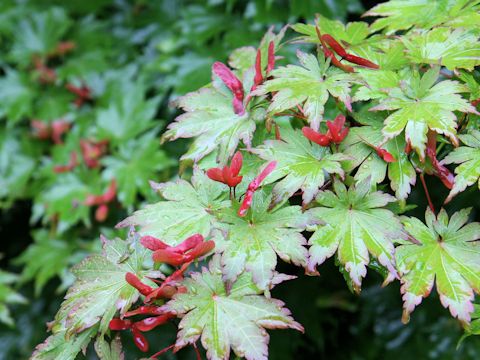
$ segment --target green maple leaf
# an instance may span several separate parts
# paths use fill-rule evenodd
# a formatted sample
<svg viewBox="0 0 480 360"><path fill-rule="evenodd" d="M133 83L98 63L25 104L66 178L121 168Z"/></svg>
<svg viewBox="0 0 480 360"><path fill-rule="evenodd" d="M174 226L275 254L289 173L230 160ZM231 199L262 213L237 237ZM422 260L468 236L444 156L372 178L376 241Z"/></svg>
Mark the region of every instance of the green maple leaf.
<svg viewBox="0 0 480 360"><path fill-rule="evenodd" d="M32 221L36 221L41 218L45 224L51 219L56 217L58 220L57 232L61 233L75 225L80 221L89 226L91 225L90 214L90 208L82 204L88 194L92 192L92 188L96 188L98 192L103 191L99 186L99 177L94 173L86 171L82 173L71 173L57 174L49 178L47 182L43 184L44 190L36 195ZM50 175L52 169L48 169Z"/></svg>
<svg viewBox="0 0 480 360"><path fill-rule="evenodd" d="M24 265L20 279L20 283L24 283L31 280L35 280L35 295L38 296L44 286L52 277L62 275L69 264L71 255L75 247L70 243L64 240L55 239L46 229L42 229L33 233L34 241L19 257L14 260L14 263Z"/></svg>
<svg viewBox="0 0 480 360"><path fill-rule="evenodd" d="M289 198L300 188L303 192L303 203L306 204L312 201L312 200L329 177L329 174L338 174L343 177L344 172L339 161L347 159L343 154L332 154L330 148L320 146L307 140L300 131L287 128L281 128L281 140L268 140L263 144L252 150L255 154L259 155L262 159L270 161L277 161L277 165L275 169L269 176L267 182L273 182L279 180L275 185L273 189L273 203L277 203Z"/></svg>
<svg viewBox="0 0 480 360"><path fill-rule="evenodd" d="M480 84L475 78L472 73L470 73L464 70L460 70L459 72L458 70L458 76L465 84L468 88L470 93L470 100L475 100L480 98Z"/></svg>
<svg viewBox="0 0 480 360"><path fill-rule="evenodd" d="M456 117L453 111L469 112L476 113L475 108L467 101L458 94L469 90L463 85L456 81L446 80L436 83L438 76L438 69L430 69L421 78L417 72L406 72L404 79L400 80L398 88L389 89L387 98L380 101L380 104L370 109L370 111L387 110L396 110L385 119L383 133L388 139L400 134L405 128L405 136L422 160L424 157L428 129L433 130L450 138L453 143L457 144L456 131Z"/></svg>
<svg viewBox="0 0 480 360"><path fill-rule="evenodd" d="M473 310L472 301L474 297L474 292L480 293L480 246L476 240L480 240L480 223L471 223L466 225L470 209L464 209L456 213L449 219L447 213L442 209L437 217L428 208L425 215L426 225L416 218L402 218L405 229L419 244L404 244L396 248L397 267L401 275L404 313L403 320L408 321L409 315L424 297L428 296L435 282L437 291L443 306L449 309L453 316L464 322L470 322L470 314Z"/></svg>
<svg viewBox="0 0 480 360"><path fill-rule="evenodd" d="M399 30L406 30L414 26L427 29L442 24L460 27L470 27L474 28L480 19L478 12L479 8L478 1L474 1L462 0L458 1L442 0L392 0L375 6L363 15L366 16L382 16L371 25L371 31L386 29L389 34Z"/></svg>
<svg viewBox="0 0 480 360"><path fill-rule="evenodd" d="M465 333L464 334L459 341L457 347L462 343L464 339L470 336L475 335L480 335L480 305L478 304L474 304L474 310L471 314L472 321L471 322L465 329Z"/></svg>
<svg viewBox="0 0 480 360"><path fill-rule="evenodd" d="M274 93L273 100L268 109L269 112L273 114L294 108L298 105L302 105L305 113L312 128L318 129L319 125L323 118L325 104L330 96L337 98L343 102L347 108L351 109L350 87L355 80L354 76L334 67L329 66L329 61L325 61L323 55L320 55L318 59L313 55L297 51L297 56L302 66L292 65L277 68L271 72L273 79L268 80L254 91L254 94L261 95L268 93Z"/></svg>
<svg viewBox="0 0 480 360"><path fill-rule="evenodd" d="M366 267L370 261L370 255L376 258L378 262L387 268L389 272L386 282L396 277L393 241L404 237L400 221L391 211L383 208L389 203L395 201L394 197L379 191L369 193L370 181L364 181L347 189L342 182L334 181L334 192L328 190L320 192L316 199L320 206L309 210L310 215L326 223L317 229L309 240L311 246L309 250L310 256L308 264L309 271L313 272L318 264L322 264L326 259L337 253L338 260L345 268L349 274L355 289L360 290L362 279L366 274Z"/></svg>
<svg viewBox="0 0 480 360"><path fill-rule="evenodd" d="M174 182L155 184L154 187L166 201L162 201L155 204L148 205L143 209L138 211L117 225L118 227L129 226L138 226L140 233L155 236L172 245L179 243L187 237L199 233L206 237L218 223L216 214L220 209L230 206L230 202L227 198L228 193L225 185L210 180L201 170L195 169L190 183L180 179Z"/></svg>
<svg viewBox="0 0 480 360"><path fill-rule="evenodd" d="M163 137L166 140L174 140L180 138L195 138L187 153L182 156L180 160L190 160L196 162L214 150L218 149L218 162L224 163L232 156L241 140L249 148L256 126L248 111L241 115L234 114L232 103L232 93L225 91L209 87L186 95L178 99L175 104L186 112L176 118L175 122L170 124Z"/></svg>
<svg viewBox="0 0 480 360"><path fill-rule="evenodd" d="M174 164L174 161L167 157L166 153L159 149L159 145L157 141L155 132L150 132L137 139L133 139L120 145L117 151L113 154L102 159L102 163L106 168L103 175L107 178L116 180L118 187L118 199L125 207L132 206L135 202L139 193L147 197L151 191L148 181L158 176L158 172L167 168Z"/></svg>
<svg viewBox="0 0 480 360"><path fill-rule="evenodd" d="M26 195L28 182L33 174L36 166L36 159L29 150L28 142L32 142L27 134L27 138L22 139L22 133L15 129L10 130L0 131L0 199L5 200L15 199Z"/></svg>
<svg viewBox="0 0 480 360"><path fill-rule="evenodd" d="M52 7L48 10L43 12L30 12L26 18L22 18L17 24L16 28L14 29L15 39L10 55L13 60L23 65L27 65L31 62L33 55L40 55L45 56L55 48L72 23L68 17L64 9L56 7Z"/></svg>
<svg viewBox="0 0 480 360"><path fill-rule="evenodd" d="M15 326L15 322L11 315L8 305L17 304L25 304L29 301L25 297L18 293L14 290L14 285L18 284L19 277L15 274L0 270L0 322L9 326L13 327Z"/></svg>
<svg viewBox="0 0 480 360"><path fill-rule="evenodd" d="M360 101L366 101L374 99L384 99L389 96L387 94L388 89L392 89L397 87L400 80L399 73L391 70L384 70L382 69L374 71L360 69L359 73L365 81L365 85L361 85L357 90L353 98L353 102Z"/></svg>
<svg viewBox="0 0 480 360"><path fill-rule="evenodd" d="M463 143L467 145L456 148L445 157L444 162L448 164L455 163L460 165L455 168L455 178L454 185L447 199L449 201L452 197L461 192L468 186L472 185L478 181L478 186L480 190L480 131L476 130L472 130L469 134L461 135L459 137Z"/></svg>
<svg viewBox="0 0 480 360"><path fill-rule="evenodd" d="M84 331L76 336L72 336L66 341L66 330L60 331L48 337L43 343L38 345L29 360L70 360L75 359L80 351L85 351L90 341L95 335L98 329L98 326L94 326Z"/></svg>
<svg viewBox="0 0 480 360"><path fill-rule="evenodd" d="M98 110L96 122L97 126L97 137L100 139L107 139L114 143L121 144L129 139L136 138L145 131L150 129L155 126L161 125L161 123L155 123L153 120L158 110L159 103L161 99L157 97L146 99L146 89L142 83L138 83L133 86L126 87L122 87L122 92L115 92L111 97L108 108Z"/></svg>
<svg viewBox="0 0 480 360"><path fill-rule="evenodd" d="M235 208L226 209L220 214L223 228L226 234L225 241L216 247L216 252L222 252L222 259L224 280L234 281L244 269L252 274L253 280L258 287L265 290L271 285L275 275L275 269L277 262L277 255L285 261L294 263L295 265L305 267L307 263L308 252L304 247L306 241L301 232L313 223L312 219L303 213L300 206L287 206L268 211L271 200L271 195L267 195L264 191L256 191L251 209L246 217L239 217Z"/></svg>
<svg viewBox="0 0 480 360"><path fill-rule="evenodd" d="M0 116L6 116L10 122L14 123L22 119L22 117L31 116L33 111L33 105L35 97L35 89L29 82L27 77L23 74L14 70L7 69L4 77L0 78L0 99L2 99L0 103Z"/></svg>
<svg viewBox="0 0 480 360"><path fill-rule="evenodd" d="M112 240L103 239L103 253L91 255L73 268L72 273L76 276L76 281L67 293L53 324L53 332L66 330L66 337L79 333L99 323L99 331L102 335L108 330L108 326L118 309L122 315L138 298L139 292L125 281L125 273L130 272L135 274L141 279L149 273L143 269L143 264L149 256L149 252L134 239L130 242L117 239Z"/></svg>
<svg viewBox="0 0 480 360"><path fill-rule="evenodd" d="M122 349L122 345L121 340L119 334L111 341L110 345L103 336L99 336L95 342L94 347L97 354L100 360L124 360L125 356Z"/></svg>
<svg viewBox="0 0 480 360"><path fill-rule="evenodd" d="M386 142L385 143L381 128L378 123L371 126L364 126L352 128L347 137L342 143L340 149L344 154L352 159L344 163L345 170L349 172L358 167L354 177L357 183L367 179L373 184L377 184L382 183L387 174L390 181L390 185L398 199L406 199L411 190L411 185L416 184L416 172L413 166L404 150L406 144L404 139L398 136ZM389 163L386 162L379 156L371 145L380 146L390 152L396 161Z"/></svg>
<svg viewBox="0 0 480 360"><path fill-rule="evenodd" d="M471 70L480 64L480 45L478 41L478 34L475 34L471 31L465 31L461 29L453 30L446 28L438 28L425 32L415 32L403 37L402 40L407 49L407 57L415 63L438 65L442 65L451 70L462 68Z"/></svg>
<svg viewBox="0 0 480 360"><path fill-rule="evenodd" d="M261 290L253 283L251 274L247 272L240 275L232 284L228 285L223 282L220 259L216 257L210 262L209 269L205 269L200 273L194 273L183 283L187 289L186 293L175 295L173 299L163 307L167 310L173 312L182 317L179 327L176 344L176 350L190 344L194 344L200 337L203 346L207 351L207 358L211 360L229 359L231 348L238 357L244 357L248 360L254 360L267 359L269 337L265 329L282 329L291 328L303 332L303 327L293 320L288 309L284 308L281 301L263 296Z"/></svg>

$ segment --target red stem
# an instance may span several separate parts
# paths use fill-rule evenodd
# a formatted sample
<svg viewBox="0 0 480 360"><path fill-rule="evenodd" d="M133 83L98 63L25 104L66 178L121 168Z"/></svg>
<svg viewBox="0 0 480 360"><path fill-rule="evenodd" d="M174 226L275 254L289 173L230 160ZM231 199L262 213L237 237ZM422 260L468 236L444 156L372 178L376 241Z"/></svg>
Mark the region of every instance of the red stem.
<svg viewBox="0 0 480 360"><path fill-rule="evenodd" d="M423 174L420 174L420 178L425 191L428 203L430 208L435 215L435 209L430 196Z"/></svg>

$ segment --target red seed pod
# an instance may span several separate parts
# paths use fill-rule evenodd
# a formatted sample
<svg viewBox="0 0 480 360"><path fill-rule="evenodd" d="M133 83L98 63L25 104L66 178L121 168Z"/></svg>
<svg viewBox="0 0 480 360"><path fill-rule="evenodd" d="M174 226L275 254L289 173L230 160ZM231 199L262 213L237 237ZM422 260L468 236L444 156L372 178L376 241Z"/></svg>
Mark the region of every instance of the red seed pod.
<svg viewBox="0 0 480 360"><path fill-rule="evenodd" d="M159 239L152 236L148 236L143 236L140 240L141 245L150 250L154 251L162 249L166 249L170 246L163 242Z"/></svg>
<svg viewBox="0 0 480 360"><path fill-rule="evenodd" d="M70 129L70 124L67 122L63 120L57 120L53 122L51 126L51 137L55 144L63 144L62 135L65 133Z"/></svg>
<svg viewBox="0 0 480 360"><path fill-rule="evenodd" d="M262 83L264 79L263 80L261 61L261 52L259 48L257 51L256 58L255 67L254 84L251 91L253 91L256 86Z"/></svg>
<svg viewBox="0 0 480 360"><path fill-rule="evenodd" d="M54 51L49 55L51 56L62 56L70 52L76 48L76 44L74 42L70 41L66 41L62 42L59 42L56 47Z"/></svg>
<svg viewBox="0 0 480 360"><path fill-rule="evenodd" d="M124 320L117 318L115 318L111 320L109 324L109 329L112 330L123 330L130 329L132 326L132 321L130 320Z"/></svg>
<svg viewBox="0 0 480 360"><path fill-rule="evenodd" d="M271 161L262 171L249 185L246 192L242 203L238 211L238 215L243 218L247 214L248 210L251 206L253 200L253 196L255 192L260 186L264 180L275 168L278 163L275 161Z"/></svg>
<svg viewBox="0 0 480 360"><path fill-rule="evenodd" d="M345 58L349 55L347 53L345 50L342 45L339 44L332 36L328 34L321 35L321 39L332 48L332 50L336 52L340 57Z"/></svg>
<svg viewBox="0 0 480 360"><path fill-rule="evenodd" d="M220 62L215 62L212 68L213 72L217 75L232 92L234 96L233 103L234 112L239 115L243 115L244 111L243 101L244 97L244 93L243 86L242 82L236 76L226 65Z"/></svg>
<svg viewBox="0 0 480 360"><path fill-rule="evenodd" d="M77 156L75 152L71 152L70 159L69 163L66 165L60 165L54 166L53 171L56 173L63 173L68 172L72 170L78 165Z"/></svg>
<svg viewBox="0 0 480 360"><path fill-rule="evenodd" d="M149 348L149 344L146 338L145 337L137 328L133 327L132 327L131 331L132 331L134 342L137 347L143 352L147 352Z"/></svg>
<svg viewBox="0 0 480 360"><path fill-rule="evenodd" d="M106 219L108 215L109 210L107 205L106 204L102 204L96 209L95 213L95 217L96 221L100 222L104 222Z"/></svg>
<svg viewBox="0 0 480 360"><path fill-rule="evenodd" d="M266 73L268 74L274 69L275 63L275 45L274 41L270 41L268 49L268 60Z"/></svg>
<svg viewBox="0 0 480 360"><path fill-rule="evenodd" d="M159 262L168 264L174 266L178 266L186 262L187 260L183 254L180 254L170 250L172 248L168 249L158 250L153 253L152 258L154 262Z"/></svg>
<svg viewBox="0 0 480 360"><path fill-rule="evenodd" d="M132 286L138 290L142 295L146 296L150 294L154 289L151 287L143 283L134 273L128 272L127 272L125 276L125 280Z"/></svg>
<svg viewBox="0 0 480 360"><path fill-rule="evenodd" d="M115 178L114 180L113 178L110 183L109 187L106 192L102 195L102 199L104 203L108 203L111 202L115 198L117 189L116 182Z"/></svg>
<svg viewBox="0 0 480 360"><path fill-rule="evenodd" d="M225 183L222 169L218 168L210 168L212 169L208 169L206 173L209 178L214 181Z"/></svg>
<svg viewBox="0 0 480 360"><path fill-rule="evenodd" d="M186 239L181 243L173 248L173 251L183 254L188 251L194 248L204 241L204 237L200 234L194 234Z"/></svg>
<svg viewBox="0 0 480 360"><path fill-rule="evenodd" d="M235 187L242 181L243 177L238 175L241 169L243 161L243 157L241 152L237 151L233 157L230 166L226 166L222 168L214 168L208 169L206 173L208 177L212 180L223 183L231 187Z"/></svg>
<svg viewBox="0 0 480 360"><path fill-rule="evenodd" d="M51 130L49 125L45 123L40 120L31 120L30 124L33 131L34 136L39 139L44 140L49 139L50 137Z"/></svg>
<svg viewBox="0 0 480 360"><path fill-rule="evenodd" d="M160 315L164 313L159 306L141 306L136 309L131 311L126 312L123 317L129 317L137 315Z"/></svg>
<svg viewBox="0 0 480 360"><path fill-rule="evenodd" d="M349 130L348 126L344 128L345 121L346 119L344 115L341 114L337 116L333 122L329 121L327 121L327 126L329 129L327 133L327 135L329 138L331 142L338 144L342 142L344 138L348 135Z"/></svg>
<svg viewBox="0 0 480 360"><path fill-rule="evenodd" d="M344 59L348 61L364 67L375 69L379 69L379 65L376 64L368 60L354 55L348 54L345 57L344 55Z"/></svg>
<svg viewBox="0 0 480 360"><path fill-rule="evenodd" d="M174 317L176 316L171 313L167 313L166 314L158 315L160 316L146 318L134 323L135 328L143 332L149 331L153 329L158 326L165 324L169 320Z"/></svg>
<svg viewBox="0 0 480 360"><path fill-rule="evenodd" d="M390 163L395 162L396 160L394 156L386 150L382 148L378 147L375 148L375 149L378 156L382 158L385 162Z"/></svg>
<svg viewBox="0 0 480 360"><path fill-rule="evenodd" d="M214 241L210 240L205 242L200 243L191 250L187 255L188 261L193 260L202 256L210 252L215 246L215 245Z"/></svg>
<svg viewBox="0 0 480 360"><path fill-rule="evenodd" d="M330 139L327 135L323 134L320 133L314 130L309 127L303 127L302 130L303 135L309 140L321 146L329 146L330 144Z"/></svg>

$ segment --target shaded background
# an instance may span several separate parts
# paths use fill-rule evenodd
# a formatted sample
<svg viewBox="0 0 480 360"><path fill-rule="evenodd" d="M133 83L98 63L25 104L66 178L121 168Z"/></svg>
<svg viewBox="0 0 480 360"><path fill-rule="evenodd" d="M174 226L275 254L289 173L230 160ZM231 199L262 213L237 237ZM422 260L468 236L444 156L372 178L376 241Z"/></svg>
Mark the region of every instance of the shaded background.
<svg viewBox="0 0 480 360"><path fill-rule="evenodd" d="M287 23L312 21L315 13L343 21L358 21L362 12L377 3L370 1L342 0L208 0L203 1L171 0L142 1L110 0L56 0L18 1L0 0L0 206L1 268L9 272L0 274L0 337L0 359L27 359L35 346L46 338L46 322L52 319L72 278L67 269L99 247L98 234L122 235L110 229L133 209L155 199L148 189L147 180L166 181L178 172L177 159L184 152L185 144L179 141L161 146L158 140L163 128L177 116L175 110L167 105L171 100L210 82L210 67L214 61L225 61L233 49L247 45L256 46L267 29L273 25L277 31ZM456 351L456 345L462 333L461 327L440 304L435 292L414 312L410 325L401 324L401 300L398 281L381 290L382 277L370 271L359 297L350 293L341 275L331 259L320 268L321 277L306 277L297 269L283 264L280 270L301 277L274 289L273 295L285 301L296 319L305 326L305 335L290 331L271 331L270 359L280 360L301 357L320 359L475 359L480 355L480 341L472 336ZM68 162L70 151L77 149L80 139L109 139L109 148L99 167L76 169L74 174L55 174L51 166ZM96 221L93 209L83 206L81 201L87 194L101 194L112 178L120 179L118 198L110 207L106 222ZM64 135L64 143L56 144L36 138L29 123L34 118L48 124L65 117L71 123L71 131ZM73 106L75 96L64 89L67 83L86 85L91 89L93 99L80 107ZM160 349L174 342L174 327L147 333L152 345ZM417 186L408 201L419 206L410 213L422 219L426 204L423 190ZM55 72L55 80L47 85L38 79L45 70L34 66L35 56L43 57L45 66ZM438 180L429 178L428 182L435 204L441 204L447 193ZM471 188L455 199L448 207L449 212L467 206L473 193ZM49 56L61 41L73 41L76 47L66 55ZM142 357L133 346L129 334L122 334L129 359ZM193 358L189 349L178 353L178 358ZM296 49L292 45L284 55L288 61ZM118 124L126 124L124 132L117 133ZM472 213L479 220L479 203ZM96 359L90 348L86 357ZM171 353L164 358L176 358Z"/></svg>

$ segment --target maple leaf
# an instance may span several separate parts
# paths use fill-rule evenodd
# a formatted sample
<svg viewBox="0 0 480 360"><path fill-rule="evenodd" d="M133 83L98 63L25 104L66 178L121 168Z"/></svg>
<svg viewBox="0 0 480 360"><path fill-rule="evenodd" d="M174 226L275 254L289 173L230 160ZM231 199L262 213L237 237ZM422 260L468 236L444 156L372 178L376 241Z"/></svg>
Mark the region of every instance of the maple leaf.
<svg viewBox="0 0 480 360"><path fill-rule="evenodd" d="M340 148L341 152L350 159L343 163L345 170L349 172L358 167L354 177L357 183L369 179L372 184L378 184L382 182L387 174L390 181L390 185L398 199L406 199L416 181L416 171L409 159L408 154L404 151L406 143L404 139L398 136L386 142L381 131L381 125L377 122L369 126L353 127ZM374 146L380 146L392 155L395 161L391 162L386 162L375 150ZM356 121L362 121L360 116Z"/></svg>
<svg viewBox="0 0 480 360"><path fill-rule="evenodd" d="M154 118L157 111L161 99L159 96L146 99L146 88L144 84L138 82L113 94L108 107L98 110L96 119L97 129L97 138L102 139L108 139L111 143L122 144L129 139L136 138L141 134L155 126Z"/></svg>
<svg viewBox="0 0 480 360"><path fill-rule="evenodd" d="M100 336L97 339L94 344L95 350L100 360L124 360L125 356L122 349L122 345L121 341L120 336L117 335L110 344L106 341L104 337Z"/></svg>
<svg viewBox="0 0 480 360"><path fill-rule="evenodd" d="M435 282L437 291L443 306L449 309L453 316L464 322L470 322L470 314L473 310L472 301L474 297L474 292L480 293L480 246L476 240L480 240L480 223L473 223L467 224L470 209L464 209L452 215L450 219L443 208L436 217L428 207L425 216L426 225L416 218L403 217L402 221L406 231L420 244L404 244L396 248L397 267L401 275L404 313L402 319L407 322L410 314L423 298L428 296Z"/></svg>
<svg viewBox="0 0 480 360"><path fill-rule="evenodd" d="M396 276L393 241L404 237L401 224L397 217L389 210L382 208L389 203L395 201L395 197L378 191L369 193L370 181L364 181L347 189L342 182L334 181L334 192L328 190L320 192L316 199L320 207L308 210L310 216L320 219L325 224L318 227L309 240L311 246L309 250L310 256L308 264L309 271L314 272L317 265L322 263L336 252L339 261L345 268L349 274L356 292L360 290L362 279L366 274L366 268L370 260L369 254L377 259L379 263L386 267L389 273L386 282L390 281Z"/></svg>
<svg viewBox="0 0 480 360"><path fill-rule="evenodd" d="M424 160L427 138L427 133L429 129L433 130L448 137L454 144L458 143L456 136L456 117L453 111L469 112L476 113L475 109L468 101L461 97L458 93L469 91L464 85L456 81L446 80L436 83L439 69L435 68L426 72L422 77L415 71L406 72L404 79L400 80L399 87L390 89L387 98L380 101L379 105L372 107L369 111L388 110L396 110L385 119L383 133L389 139L399 134L405 129L405 138L417 152L420 158Z"/></svg>
<svg viewBox="0 0 480 360"><path fill-rule="evenodd" d="M2 155L0 158L0 199L9 201L25 195L27 186L31 177L35 171L36 167L36 159L32 157L29 151L25 147L26 142L22 142L23 138L17 130L8 130L0 131L0 152ZM0 90L2 86L0 83Z"/></svg>
<svg viewBox="0 0 480 360"><path fill-rule="evenodd" d="M296 107L298 105L302 105L305 113L312 128L317 130L323 118L324 106L330 95L342 101L349 110L351 107L350 88L355 78L354 76L334 67L330 67L329 64L321 54L318 59L313 55L297 51L297 56L302 66L292 65L277 68L271 72L273 79L267 81L253 92L254 95L262 95L268 93L274 93L273 100L268 109L269 112L276 113Z"/></svg>
<svg viewBox="0 0 480 360"><path fill-rule="evenodd" d="M98 178L94 177L86 177L71 173L65 173L51 178L49 182L44 185L44 190L36 195L35 201L37 204L34 215L36 219L43 217L45 220L57 217L58 221L58 226L57 231L60 233L65 231L81 221L88 226L90 223L89 208L85 206L77 206L81 201L86 198L91 187L97 185Z"/></svg>
<svg viewBox="0 0 480 360"><path fill-rule="evenodd" d="M458 136L466 146L462 146L455 149L446 156L443 161L448 164L455 163L460 165L455 168L455 174L454 185L447 199L447 202L456 195L464 190L468 186L472 185L478 181L478 186L480 189L480 131L476 130L470 130L472 131L468 134Z"/></svg>
<svg viewBox="0 0 480 360"><path fill-rule="evenodd" d="M438 65L442 65L451 70L458 68L462 68L471 70L480 64L480 45L478 41L478 35L471 31L465 31L461 29L454 30L447 28L438 28L425 32L415 32L401 38L407 49L407 57L415 63Z"/></svg>
<svg viewBox="0 0 480 360"><path fill-rule="evenodd" d="M158 172L163 170L176 163L169 158L165 152L159 149L159 144L155 140L156 132L150 132L137 139L133 139L123 143L113 152L112 156L108 156L102 159L102 164L106 166L103 176L108 179L115 179L118 185L118 199L125 207L132 206L135 202L139 193L145 196L149 195L151 192L148 181L157 176ZM133 178L131 174L135 174Z"/></svg>
<svg viewBox="0 0 480 360"><path fill-rule="evenodd" d="M223 210L220 216L225 234L225 241L220 244L216 244L216 251L222 253L222 260L224 279L230 281L234 281L242 271L246 270L252 273L253 280L260 289L268 289L275 274L274 270L277 263L277 255L285 261L293 263L298 266L306 266L308 253L304 246L307 242L301 233L313 220L301 212L301 206L287 206L268 211L271 200L271 195L267 195L264 191L256 191L251 208L246 217L239 217L235 208Z"/></svg>
<svg viewBox="0 0 480 360"><path fill-rule="evenodd" d="M26 304L28 301L24 296L19 293L15 291L15 289L19 282L19 278L18 275L1 270L0 271L0 322L7 325L12 327L15 326L15 322L7 305L20 304Z"/></svg>
<svg viewBox="0 0 480 360"><path fill-rule="evenodd" d="M161 239L170 245L176 245L185 238L195 234L200 234L206 237L217 224L218 220L215 215L220 209L230 206L230 202L227 198L228 194L223 184L210 180L200 169L195 169L190 183L180 179L176 181L152 185L166 201L161 201L155 204L148 205L143 209L138 211L117 225L117 227L138 226L141 234L154 236Z"/></svg>
<svg viewBox="0 0 480 360"><path fill-rule="evenodd" d="M376 71L360 70L359 73L365 81L365 85L361 85L357 90L353 98L353 101L365 101L373 99L384 99L388 96L387 89L392 89L397 87L400 80L400 76L398 72L390 70L385 70L381 69Z"/></svg>
<svg viewBox="0 0 480 360"><path fill-rule="evenodd" d="M194 344L200 337L203 346L207 351L207 358L211 360L229 359L231 348L238 357L244 357L248 360L263 360L268 358L268 348L269 336L265 329L282 329L291 328L303 332L303 327L290 316L290 312L281 301L263 296L261 291L252 281L252 275L247 272L243 273L228 287L223 281L220 261L219 257L215 257L209 264L209 269L203 268L202 273L194 273L183 284L187 287L187 292L182 294L176 294L173 299L164 306L165 310L172 312L181 317L175 348L177 350L189 344Z"/></svg>
<svg viewBox="0 0 480 360"><path fill-rule="evenodd" d="M414 26L427 29L442 24L461 27L473 27L480 19L478 12L479 8L477 2L440 0L394 0L378 4L362 16L381 16L382 18L375 21L371 26L371 31L377 31L382 29L386 29L388 35L398 30L406 30Z"/></svg>
<svg viewBox="0 0 480 360"><path fill-rule="evenodd" d="M20 18L20 21L16 22L16 27L12 29L17 36L9 55L15 61L25 66L32 60L32 56L37 55L41 55L45 56L50 52L55 49L59 41L73 23L63 8L53 6L42 12L28 12L28 16Z"/></svg>
<svg viewBox="0 0 480 360"><path fill-rule="evenodd" d="M232 104L233 97L231 92L221 91L213 87L209 87L188 94L178 99L175 104L186 112L177 118L168 126L168 130L163 136L163 140L174 140L180 138L195 138L187 153L182 156L180 160L191 160L196 162L214 150L218 148L218 162L224 164L234 153L241 139L246 146L250 147L252 137L256 127L254 122L247 111L241 115L235 113Z"/></svg>
<svg viewBox="0 0 480 360"><path fill-rule="evenodd" d="M282 179L274 185L273 191L273 203L277 203L289 198L300 188L303 192L303 203L307 204L313 199L323 185L330 174L338 174L343 177L344 172L339 161L349 159L341 154L332 154L330 149L310 142L303 136L301 132L290 128L281 129L281 140L268 140L263 144L252 150L263 159L269 161L277 161L277 165L275 169L268 178L270 183Z"/></svg>
<svg viewBox="0 0 480 360"><path fill-rule="evenodd" d="M136 274L140 279L149 274L143 270L143 262L148 258L149 253L146 249L139 245L137 240L129 242L118 239L111 240L103 239L103 253L89 256L71 270L76 278L74 285L68 291L52 326L55 332L59 329L65 329L67 338L99 323L99 332L102 334L106 332L110 321L119 309L122 315L137 299L139 295L138 291L125 280L126 273L130 272Z"/></svg>
<svg viewBox="0 0 480 360"><path fill-rule="evenodd" d="M98 326L94 326L86 330L76 336L71 336L66 341L66 331L64 330L57 332L49 337L42 343L36 347L30 359L31 360L68 360L75 359L80 351L85 351L89 343L96 333L98 329Z"/></svg>
<svg viewBox="0 0 480 360"><path fill-rule="evenodd" d="M18 283L25 283L31 280L35 280L35 288L34 286L35 295L38 296L44 286L52 277L64 275L65 269L71 265L71 257L76 247L63 239L59 239L52 236L52 234L45 229L41 229L31 233L35 242L31 244L20 256L14 259L14 263L23 265L23 270Z"/></svg>
<svg viewBox="0 0 480 360"><path fill-rule="evenodd" d="M5 76L0 77L0 96L3 100L0 104L0 115L7 117L9 122L14 123L18 121L25 116L31 116L33 110L33 106L35 95L34 87L28 82L28 78L22 73L9 69L5 70Z"/></svg>
<svg viewBox="0 0 480 360"><path fill-rule="evenodd" d="M457 346L459 346L463 341L466 338L473 335L480 335L480 305L478 304L474 304L474 310L471 314L471 319L472 317L471 323L465 328L465 332L463 336L460 339Z"/></svg>

